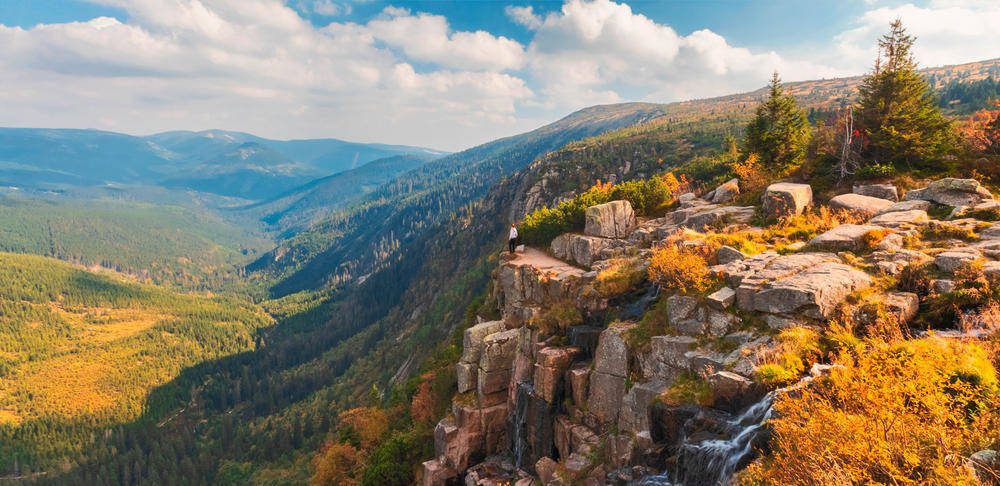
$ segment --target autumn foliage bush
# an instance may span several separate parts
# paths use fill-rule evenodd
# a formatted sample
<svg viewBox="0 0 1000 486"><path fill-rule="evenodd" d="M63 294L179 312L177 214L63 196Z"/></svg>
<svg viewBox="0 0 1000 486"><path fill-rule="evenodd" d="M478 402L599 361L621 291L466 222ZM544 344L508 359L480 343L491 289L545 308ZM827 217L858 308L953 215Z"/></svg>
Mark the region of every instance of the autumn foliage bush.
<svg viewBox="0 0 1000 486"><path fill-rule="evenodd" d="M682 293L702 293L708 290L715 284L716 280L709 270L706 256L693 249L685 249L673 244L668 244L654 251L650 259L648 270L649 279L668 291Z"/></svg>
<svg viewBox="0 0 1000 486"><path fill-rule="evenodd" d="M1000 396L996 371L987 354L979 344L930 337L922 339L889 343L878 340L866 340L859 350L844 352L836 361L842 365L804 388L782 395L776 402L770 453L752 464L740 477L740 483L749 485L768 484L977 484L964 462L972 452L996 445L1000 432Z"/></svg>
<svg viewBox="0 0 1000 486"><path fill-rule="evenodd" d="M645 277L645 270L641 267L639 258L616 258L609 261L609 265L603 270L598 273L595 284L596 289L603 297L608 298L616 297L625 294L639 285Z"/></svg>

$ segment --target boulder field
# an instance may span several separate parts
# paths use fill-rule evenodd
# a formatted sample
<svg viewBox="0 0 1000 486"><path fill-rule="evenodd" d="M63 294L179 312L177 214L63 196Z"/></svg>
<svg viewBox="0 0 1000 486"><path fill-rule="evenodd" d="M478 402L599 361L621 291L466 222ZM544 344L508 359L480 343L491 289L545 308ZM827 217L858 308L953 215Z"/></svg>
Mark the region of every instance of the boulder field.
<svg viewBox="0 0 1000 486"><path fill-rule="evenodd" d="M966 210L992 202L994 197L975 180L943 179L901 195L895 186L884 184L861 185L831 199L827 207L855 223L836 225L801 242L778 238L752 254L725 245L705 246L711 231L753 235L766 231L753 224L796 216L817 206L810 185L777 182L766 189L759 206L728 206L740 192L738 181L730 181L700 197L693 194L682 195L675 210L655 219L637 219L628 201L616 201L587 208L584 234L568 233L555 238L548 251L531 248L500 260L492 288L501 319L480 322L464 331L462 356L456 366L458 389L449 414L435 428L435 458L423 463L422 484L515 485L623 484L666 468L679 440L712 440L722 416L738 413L768 393L757 369L780 349L777 335L786 329L800 327L821 332L833 317L847 315L859 322L872 318L851 297L869 295L903 326L917 315L922 296L880 287L881 277L899 275L908 264L928 262L936 268L930 292L948 292L953 274L971 262L981 262L987 278L1000 278L1000 225L959 216ZM647 282L629 295L609 297L594 290L600 275L616 260L630 259L646 266L654 250L667 243L710 249L708 270L720 283L704 294L682 294ZM574 306L584 320L565 329L541 329L536 320L557 306ZM652 300L665 315L658 335L640 337L640 323ZM957 208L947 220L932 219L928 211L937 204ZM679 401L670 397L694 382L698 391L694 399ZM975 238L922 238L929 234L950 235L972 233Z"/></svg>

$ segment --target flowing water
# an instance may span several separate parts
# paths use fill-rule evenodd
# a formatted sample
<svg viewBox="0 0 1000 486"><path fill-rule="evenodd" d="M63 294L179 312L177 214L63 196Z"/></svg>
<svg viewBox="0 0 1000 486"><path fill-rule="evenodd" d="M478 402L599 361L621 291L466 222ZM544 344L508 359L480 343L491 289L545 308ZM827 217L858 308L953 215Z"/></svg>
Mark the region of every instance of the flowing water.
<svg viewBox="0 0 1000 486"><path fill-rule="evenodd" d="M682 438L677 447L677 460L674 470L660 474L645 477L635 482L636 486L677 486L728 485L737 471L748 464L755 456L754 446L762 436L766 423L770 419L775 398L784 393L804 386L828 370L831 366L816 364L810 369L810 374L794 385L773 391L764 396L760 401L750 406L739 415L716 425L711 432L723 437L699 441L696 433Z"/></svg>
<svg viewBox="0 0 1000 486"><path fill-rule="evenodd" d="M515 468L520 469L524 468L524 461L529 445L527 441L527 415L533 388L531 382L524 381L518 384L515 403L515 412L511 417L511 421L509 426L511 441L511 451Z"/></svg>

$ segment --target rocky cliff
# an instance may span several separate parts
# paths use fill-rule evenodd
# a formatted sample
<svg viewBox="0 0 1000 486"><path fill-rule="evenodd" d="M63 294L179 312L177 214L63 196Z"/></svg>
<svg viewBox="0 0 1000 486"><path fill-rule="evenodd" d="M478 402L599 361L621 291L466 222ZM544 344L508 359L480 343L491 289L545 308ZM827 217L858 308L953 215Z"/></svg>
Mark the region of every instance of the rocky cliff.
<svg viewBox="0 0 1000 486"><path fill-rule="evenodd" d="M727 481L766 444L766 421L779 386L822 373L821 357L800 342L824 333L833 322L847 320L860 327L888 326L906 334L920 332L911 325L922 305L950 292L972 267L988 280L1000 277L1000 225L969 217L996 214L1000 204L974 180L943 179L907 193L901 202L893 185L858 186L823 205L817 203L808 184L778 183L767 188L758 206L731 205L740 188L735 180L703 195L681 195L673 210L656 219L637 220L628 201L618 201L589 208L584 234L563 234L547 249L528 248L503 257L494 275L494 298L503 318L465 329L462 356L456 366L458 389L449 414L435 427L435 458L423 464L422 484L631 484L713 484ZM667 247L704 257L714 284L703 291L679 291L644 273L657 252ZM646 277L624 290L608 291L608 280L623 268ZM962 330L939 330L938 335L971 335L990 324L966 314ZM900 283L920 265L930 276L920 289ZM802 359L804 367L788 366L788 359ZM781 371L795 376L774 377Z"/></svg>

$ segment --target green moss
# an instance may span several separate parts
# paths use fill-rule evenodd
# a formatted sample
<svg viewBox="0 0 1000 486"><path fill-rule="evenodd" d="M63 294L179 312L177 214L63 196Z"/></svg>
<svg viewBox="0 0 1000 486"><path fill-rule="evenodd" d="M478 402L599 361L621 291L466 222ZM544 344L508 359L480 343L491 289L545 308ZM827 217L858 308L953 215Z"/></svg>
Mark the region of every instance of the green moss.
<svg viewBox="0 0 1000 486"><path fill-rule="evenodd" d="M697 404L707 406L713 404L714 398L710 384L704 379L692 372L684 372L657 399L663 403L671 405Z"/></svg>

